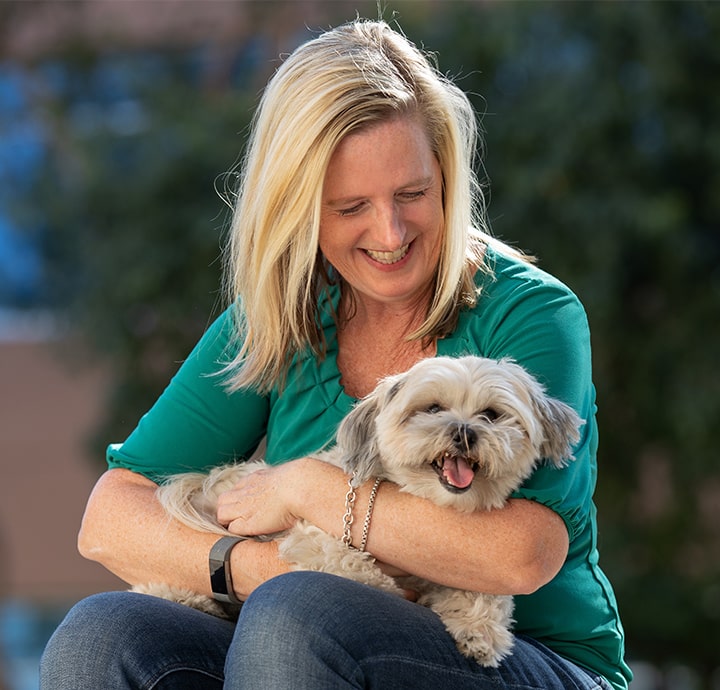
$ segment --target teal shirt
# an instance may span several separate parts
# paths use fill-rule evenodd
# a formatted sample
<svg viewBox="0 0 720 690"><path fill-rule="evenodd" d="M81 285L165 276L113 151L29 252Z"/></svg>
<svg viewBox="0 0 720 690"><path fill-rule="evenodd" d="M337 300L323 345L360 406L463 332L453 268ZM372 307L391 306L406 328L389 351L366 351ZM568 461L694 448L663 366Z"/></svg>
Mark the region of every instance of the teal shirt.
<svg viewBox="0 0 720 690"><path fill-rule="evenodd" d="M591 376L590 338L586 315L578 299L566 286L540 269L519 260L488 251L491 274L477 273L481 293L475 308L462 312L454 332L438 341L438 355L458 356L472 354L493 358L512 357L545 385L549 394L570 404L585 422L573 462L561 471L545 464L538 469L513 496L533 500L551 508L565 521L570 540L569 555L562 569L552 581L533 594L515 597L515 632L531 636L572 661L605 677L616 689L627 689L631 674L624 661L624 639L614 593L598 564L596 515L592 497L596 483L598 435L595 417L595 392ZM251 454L263 436L267 435L266 460L273 465L311 454L333 443L338 424L356 401L343 390L338 369L335 325L328 311L321 319L328 345L327 356L321 361L307 354L294 357L284 390L261 396L252 391L226 392L218 372L231 357L232 317L226 311L208 330L150 411L142 419L125 443L108 447L108 465L132 470L157 481L177 472L204 470Z"/></svg>

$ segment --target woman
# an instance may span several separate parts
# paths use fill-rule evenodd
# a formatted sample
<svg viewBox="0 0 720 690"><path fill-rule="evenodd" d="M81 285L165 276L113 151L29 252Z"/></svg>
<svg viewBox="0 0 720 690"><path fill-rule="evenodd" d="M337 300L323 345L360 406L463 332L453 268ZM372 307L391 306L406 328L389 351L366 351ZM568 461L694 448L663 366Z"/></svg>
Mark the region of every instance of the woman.
<svg viewBox="0 0 720 690"><path fill-rule="evenodd" d="M381 484L366 547L391 575L410 573L447 585L516 597L515 652L496 669L483 667L462 656L434 613L416 604L334 576L289 571L273 542L241 541L223 550L230 590L214 594L244 601L237 625L165 601L127 592L94 596L76 605L50 641L42 663L42 688L54 688L502 688L626 688L630 675L623 659L623 635L612 590L597 563L594 493L597 441L587 319L576 297L566 287L484 233L482 206L472 172L476 138L475 118L466 96L438 73L416 48L382 22L355 22L328 32L298 48L270 80L255 118L233 222L228 275L232 305L211 327L155 405L124 444L109 447L109 471L101 477L89 501L79 539L80 551L132 584L160 581L211 595L207 558L217 539L168 520L154 497L156 483L172 473L203 468L250 456L264 436L270 470L254 474L222 496L217 518L238 536L275 532L301 518L342 536L347 478L339 469L312 458L313 452L332 443L339 420L384 376L406 370L423 357L470 354L516 359L586 420L574 463L560 471L542 466L501 510L473 514L459 522L456 513ZM368 505L371 487L357 489L357 506ZM353 543L359 543L360 519L352 527Z"/></svg>

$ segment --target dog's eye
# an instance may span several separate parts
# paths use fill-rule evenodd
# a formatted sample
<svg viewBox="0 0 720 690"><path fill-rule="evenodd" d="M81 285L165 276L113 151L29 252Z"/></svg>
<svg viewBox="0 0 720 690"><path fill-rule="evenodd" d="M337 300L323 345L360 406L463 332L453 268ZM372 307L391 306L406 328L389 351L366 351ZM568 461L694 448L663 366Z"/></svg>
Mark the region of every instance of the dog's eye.
<svg viewBox="0 0 720 690"><path fill-rule="evenodd" d="M441 411L442 407L438 404L437 403L433 403L426 408L426 411L431 414L435 414Z"/></svg>
<svg viewBox="0 0 720 690"><path fill-rule="evenodd" d="M495 410L491 408L487 408L479 412L478 416L490 422L496 421L500 417L499 413Z"/></svg>

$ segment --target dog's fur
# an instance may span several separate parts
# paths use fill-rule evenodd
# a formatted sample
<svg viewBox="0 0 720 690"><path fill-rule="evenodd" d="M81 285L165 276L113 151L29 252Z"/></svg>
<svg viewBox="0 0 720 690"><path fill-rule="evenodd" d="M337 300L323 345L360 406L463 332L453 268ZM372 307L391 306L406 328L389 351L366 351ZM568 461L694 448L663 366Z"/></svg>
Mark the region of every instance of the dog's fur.
<svg viewBox="0 0 720 690"><path fill-rule="evenodd" d="M512 491L519 487L543 458L560 467L573 458L572 447L579 438L580 419L569 406L546 395L541 385L520 366L510 361L469 356L460 358L439 357L422 360L405 373L386 378L350 412L339 427L336 447L317 456L353 474L356 486L375 476L393 482L403 490L465 513L502 507ZM449 588L413 577L402 581L403 588L418 591L418 602L437 612L462 652L487 666L495 666L512 650L513 638L511 632L513 604L511 596L495 596ZM301 522L287 532L277 536L280 555L298 570L317 570L336 574L398 594L402 593L397 581L381 572L370 554L349 548L313 525ZM220 467L207 474L180 474L158 489L159 498L169 514L196 529L227 535L227 531L216 522L217 497L244 476L267 465L261 461ZM157 584L133 588L184 603L216 615L227 616L227 610L207 597Z"/></svg>

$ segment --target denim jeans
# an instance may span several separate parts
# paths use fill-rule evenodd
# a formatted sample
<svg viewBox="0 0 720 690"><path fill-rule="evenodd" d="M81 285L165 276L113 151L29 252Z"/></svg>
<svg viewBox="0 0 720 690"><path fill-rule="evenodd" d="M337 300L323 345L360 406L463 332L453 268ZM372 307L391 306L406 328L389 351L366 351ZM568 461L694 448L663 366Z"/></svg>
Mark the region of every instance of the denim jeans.
<svg viewBox="0 0 720 690"><path fill-rule="evenodd" d="M279 576L259 587L244 604L237 625L170 602L127 591L96 595L82 601L73 608L48 642L41 664L41 690L219 690L333 690L351 688L402 690L473 689L556 690L609 690L610 686L529 638L517 636L513 653L497 668L483 667L459 653L438 617L428 609L394 596L332 575L310 572L297 572Z"/></svg>

